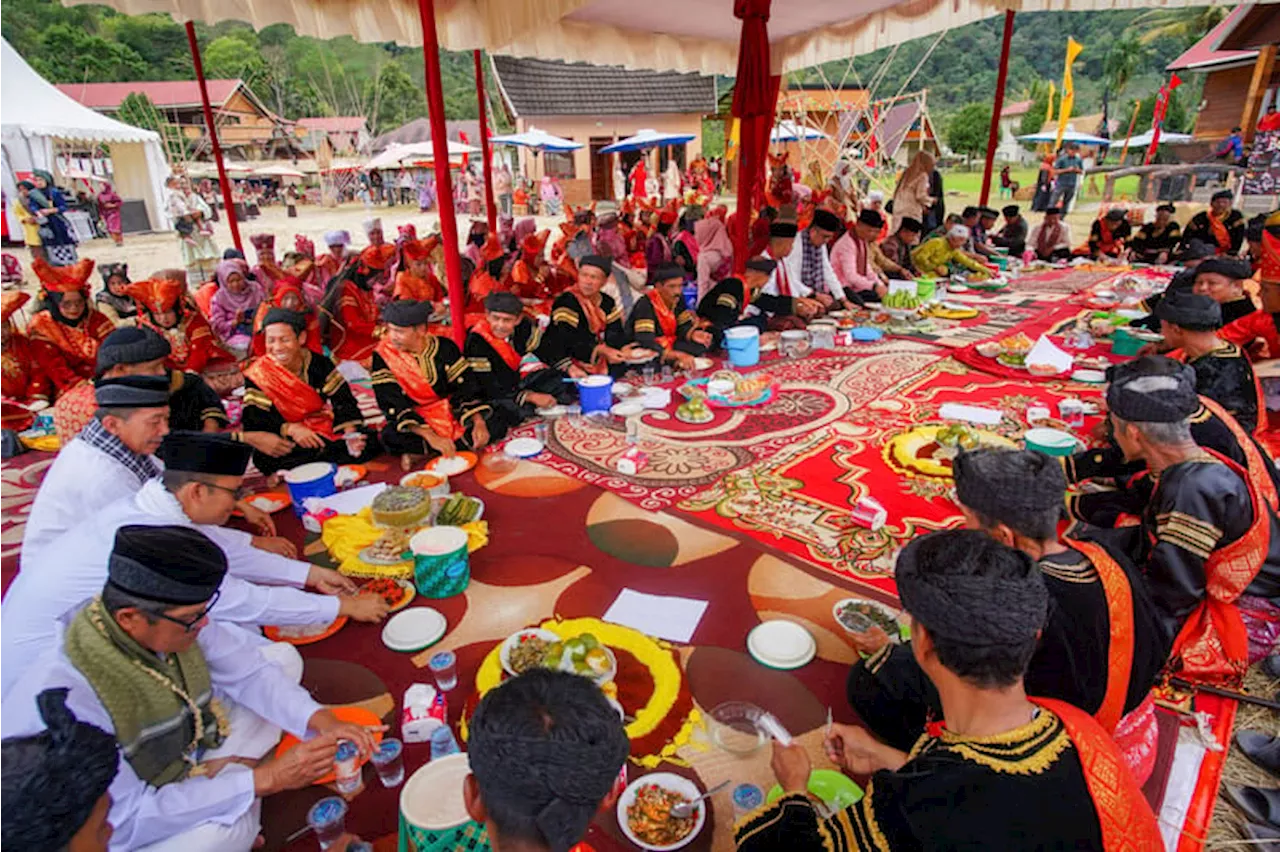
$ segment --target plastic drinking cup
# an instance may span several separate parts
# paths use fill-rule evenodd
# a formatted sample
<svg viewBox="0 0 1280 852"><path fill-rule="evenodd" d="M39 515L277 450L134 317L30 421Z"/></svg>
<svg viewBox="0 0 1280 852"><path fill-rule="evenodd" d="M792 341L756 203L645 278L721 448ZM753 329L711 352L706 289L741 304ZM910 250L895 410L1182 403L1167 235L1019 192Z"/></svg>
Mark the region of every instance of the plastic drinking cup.
<svg viewBox="0 0 1280 852"><path fill-rule="evenodd" d="M345 816L347 812L347 804L340 796L323 798L314 804L307 815L307 823L315 833L321 849L327 849L338 841L345 832Z"/></svg>
<svg viewBox="0 0 1280 852"><path fill-rule="evenodd" d="M442 651L435 654L430 658L428 666L434 677L438 688L444 693L457 687L457 674L456 655L450 651Z"/></svg>
<svg viewBox="0 0 1280 852"><path fill-rule="evenodd" d="M399 739L385 737L371 757L371 761L383 786L389 788L396 787L404 781L403 745Z"/></svg>

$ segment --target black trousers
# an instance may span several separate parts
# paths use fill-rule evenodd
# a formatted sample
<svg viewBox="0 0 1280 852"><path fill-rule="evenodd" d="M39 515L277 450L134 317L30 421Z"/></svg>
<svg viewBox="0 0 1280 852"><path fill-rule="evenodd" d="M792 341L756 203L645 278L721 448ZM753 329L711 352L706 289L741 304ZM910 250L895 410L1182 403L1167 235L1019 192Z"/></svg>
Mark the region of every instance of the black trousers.
<svg viewBox="0 0 1280 852"><path fill-rule="evenodd" d="M299 446L282 457L273 457L254 449L252 456L254 463L262 473L269 475L278 471L289 469L313 462L330 462L337 465L368 462L382 453L382 448L377 431L368 427L359 429L366 437L366 445L363 453L354 457L348 454L345 440L325 441L324 448L314 449Z"/></svg>

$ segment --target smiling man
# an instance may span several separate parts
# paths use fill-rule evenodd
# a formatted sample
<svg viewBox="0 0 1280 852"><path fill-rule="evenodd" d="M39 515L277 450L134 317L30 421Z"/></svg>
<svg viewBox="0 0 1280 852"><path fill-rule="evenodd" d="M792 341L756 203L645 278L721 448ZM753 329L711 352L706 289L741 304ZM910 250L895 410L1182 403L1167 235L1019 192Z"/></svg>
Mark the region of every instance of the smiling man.
<svg viewBox="0 0 1280 852"><path fill-rule="evenodd" d="M551 324L546 333L547 353L551 364L574 378L583 378L589 373L604 373L613 368L625 369L632 346L628 343L622 310L610 295L601 291L613 269L610 259L594 255L586 255L578 263L577 283L569 290L559 295L552 305Z"/></svg>

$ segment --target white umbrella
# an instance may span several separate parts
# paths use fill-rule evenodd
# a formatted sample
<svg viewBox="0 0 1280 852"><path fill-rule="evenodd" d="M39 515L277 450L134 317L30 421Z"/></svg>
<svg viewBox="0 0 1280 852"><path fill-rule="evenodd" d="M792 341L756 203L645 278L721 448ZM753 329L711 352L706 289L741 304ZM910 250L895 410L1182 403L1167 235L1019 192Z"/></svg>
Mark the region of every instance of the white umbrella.
<svg viewBox="0 0 1280 852"><path fill-rule="evenodd" d="M600 149L599 153L605 154L644 150L649 148L662 147L686 143L693 140L696 136L689 134L658 133L655 129L640 129L634 136L626 138Z"/></svg>
<svg viewBox="0 0 1280 852"><path fill-rule="evenodd" d="M495 145L505 145L529 148L539 150L562 151L568 151L580 149L583 145L570 140L552 135L537 128L532 127L522 133L492 136L489 141Z"/></svg>
<svg viewBox="0 0 1280 852"><path fill-rule="evenodd" d="M808 141L831 138L827 134L815 128L807 127L788 120L782 120L774 127L770 135L770 143L794 142L803 140Z"/></svg>
<svg viewBox="0 0 1280 852"><path fill-rule="evenodd" d="M262 177L285 177L302 178L306 176L302 171L288 166L280 165L271 165L254 170L252 175Z"/></svg>
<svg viewBox="0 0 1280 852"><path fill-rule="evenodd" d="M399 146L397 153L399 162L409 159L416 160L429 160L434 158L434 150L432 141L425 141ZM447 140L448 156L453 157L468 154L480 153L482 149L451 140Z"/></svg>
<svg viewBox="0 0 1280 852"><path fill-rule="evenodd" d="M365 164L365 168L370 169L393 168L398 166L402 150L405 146L399 143L392 143L383 151L372 158Z"/></svg>
<svg viewBox="0 0 1280 852"><path fill-rule="evenodd" d="M1115 148L1121 148L1127 144L1131 148L1144 148L1150 145L1154 133L1149 130L1144 133L1131 137L1127 140L1123 138L1116 139L1111 142L1111 146ZM1162 131L1159 138L1159 144L1185 144L1193 141L1193 135Z"/></svg>
<svg viewBox="0 0 1280 852"><path fill-rule="evenodd" d="M1079 144L1096 146L1103 145L1116 145L1116 141L1067 128L1062 135L1062 143L1075 142ZM1040 143L1041 142L1054 143L1057 139L1057 130L1048 130L1036 133L1018 136L1019 141Z"/></svg>

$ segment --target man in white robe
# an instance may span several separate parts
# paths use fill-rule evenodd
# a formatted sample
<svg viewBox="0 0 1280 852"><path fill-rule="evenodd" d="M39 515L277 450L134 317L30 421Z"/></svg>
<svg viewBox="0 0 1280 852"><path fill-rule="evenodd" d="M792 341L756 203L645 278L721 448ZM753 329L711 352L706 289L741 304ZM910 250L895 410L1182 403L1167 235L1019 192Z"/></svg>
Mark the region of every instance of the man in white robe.
<svg viewBox="0 0 1280 852"><path fill-rule="evenodd" d="M814 212L812 224L793 240L791 251L786 259L790 270L794 273L794 280L798 282L826 307L830 307L833 303L845 303L847 299L844 288L831 262L827 247L830 242L845 231L844 225L836 215L825 209L819 209Z"/></svg>
<svg viewBox="0 0 1280 852"><path fill-rule="evenodd" d="M169 435L159 451L166 467L161 479L150 480L135 494L104 508L44 549L42 558L19 573L0 606L0 697L4 696L56 634L56 620L100 589L107 577L108 558L117 530L128 525L195 527L216 543L226 555L229 569L211 614L221 622L248 627L255 642L266 643L258 634L258 627L326 624L343 615L362 621L381 621L388 611L385 601L378 595L355 596L355 585L340 573L254 548L250 534L221 526L231 514L252 448L216 433L176 432ZM292 645L278 651L292 658ZM314 588L322 595L301 589Z"/></svg>
<svg viewBox="0 0 1280 852"><path fill-rule="evenodd" d="M20 556L20 569L39 561L42 549L58 537L93 515L99 508L134 493L144 482L159 475L161 467L153 455L168 431L169 380L165 377L133 376L100 380L95 383L95 398L100 410L76 438L61 449L40 486L27 519Z"/></svg>
<svg viewBox="0 0 1280 852"><path fill-rule="evenodd" d="M226 570L225 557L215 544L189 527L130 527L121 528L111 552L109 578L100 595L64 620L64 631L5 700L0 717L0 736L34 735L44 728L35 697L48 688L68 688L66 707L78 718L121 739L120 769L110 787L112 835L109 850L162 852L249 852L258 836L261 797L307 786L332 769L338 739L353 741L366 756L374 745L370 730L337 720L279 667L270 663L244 632L210 621L206 613ZM269 757L283 729L304 741L281 758Z"/></svg>
<svg viewBox="0 0 1280 852"><path fill-rule="evenodd" d="M822 307L813 297L813 291L800 280L798 261L793 261L794 255L793 249L798 231L795 223L775 221L770 226L770 240L763 257L775 261L774 269L761 291L764 295L794 298L795 314L806 321L817 315ZM761 312L756 305L748 305L746 316L755 316Z"/></svg>

